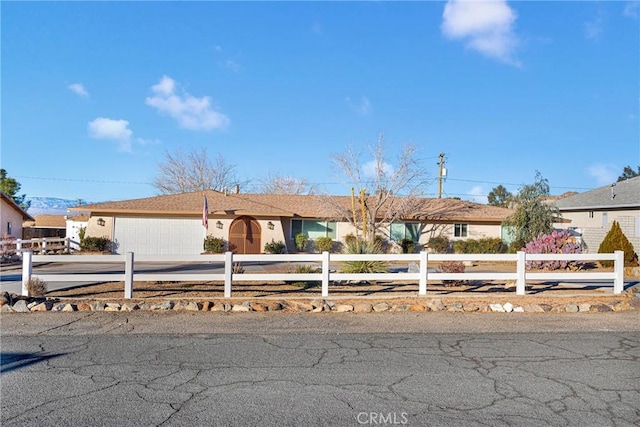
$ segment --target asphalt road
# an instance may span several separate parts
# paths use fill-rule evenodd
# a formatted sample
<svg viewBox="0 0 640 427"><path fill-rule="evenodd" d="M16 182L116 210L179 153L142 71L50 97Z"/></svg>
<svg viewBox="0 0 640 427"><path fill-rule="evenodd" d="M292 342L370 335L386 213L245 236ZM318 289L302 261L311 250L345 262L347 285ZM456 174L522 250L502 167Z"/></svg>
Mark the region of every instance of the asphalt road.
<svg viewBox="0 0 640 427"><path fill-rule="evenodd" d="M97 313L93 312L4 314L1 319L2 382L1 426L277 426L347 426L370 425L461 426L635 426L640 425L640 317L637 312L541 315L429 313L321 314L253 313L249 314L197 313Z"/></svg>

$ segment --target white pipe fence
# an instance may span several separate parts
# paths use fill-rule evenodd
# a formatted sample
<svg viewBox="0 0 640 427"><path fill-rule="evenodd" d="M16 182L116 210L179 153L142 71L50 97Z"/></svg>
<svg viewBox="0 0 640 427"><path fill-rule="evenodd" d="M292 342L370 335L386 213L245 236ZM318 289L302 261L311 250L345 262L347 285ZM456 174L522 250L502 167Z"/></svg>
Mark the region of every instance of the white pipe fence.
<svg viewBox="0 0 640 427"><path fill-rule="evenodd" d="M22 283L22 294L28 297L28 283L31 278L38 278L46 282L124 282L124 298L132 298L134 283L148 281L224 281L224 298L231 298L233 281L321 281L321 297L328 297L330 282L378 280L387 282L400 281L413 281L418 283L418 296L427 296L427 280L441 281L446 280L495 280L516 281L516 295L525 295L526 282L531 280L554 281L583 281L596 280L613 281L613 294L621 294L624 283L624 251L606 254L528 254L524 252L513 254L430 254L423 252L416 254L332 254L325 252L318 254L281 254L236 255L230 252L210 255L139 255L129 252L124 255L35 255L30 252L23 252ZM33 263L40 262L71 263L107 263L124 264L124 272L93 274L82 273L62 274L33 274ZM526 266L529 261L589 261L614 260L613 272L564 272L560 271L542 272L528 272ZM331 270L331 264L345 261L390 261L417 263L417 271L379 273L343 273ZM134 265L139 262L151 263L155 262L170 263L180 262L219 263L224 266L223 273L176 273L158 272L152 273L136 272ZM428 267L435 267L446 261L464 261L515 262L516 272L469 272L457 273L429 272ZM320 273L284 273L280 272L234 273L234 264L251 263L314 263L320 265Z"/></svg>
<svg viewBox="0 0 640 427"><path fill-rule="evenodd" d="M64 238L50 237L48 238L18 239L6 240L0 241L0 255L9 255L20 254L28 251L34 253L38 253L45 254L49 252L61 252L70 253L71 249L71 243L79 243L71 240L69 237Z"/></svg>

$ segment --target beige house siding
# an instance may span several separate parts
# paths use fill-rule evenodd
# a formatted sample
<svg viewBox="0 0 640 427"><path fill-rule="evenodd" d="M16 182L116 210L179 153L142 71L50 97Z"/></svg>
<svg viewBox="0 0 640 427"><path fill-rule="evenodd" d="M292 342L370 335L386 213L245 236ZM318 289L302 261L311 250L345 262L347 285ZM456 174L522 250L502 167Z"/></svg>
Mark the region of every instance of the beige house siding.
<svg viewBox="0 0 640 427"><path fill-rule="evenodd" d="M560 228L571 228L582 234L582 239L584 246L584 250L589 253L597 253L600 245L605 236L609 232L614 221L618 222L624 234L633 245L636 252L640 252L640 211L636 210L614 210L612 211L587 211L563 212L563 218L572 221L568 224L555 223L553 227Z"/></svg>
<svg viewBox="0 0 640 427"><path fill-rule="evenodd" d="M18 239L22 238L22 225L23 217L21 213L12 208L12 207L2 199L0 213L1 235L2 239L9 238Z"/></svg>

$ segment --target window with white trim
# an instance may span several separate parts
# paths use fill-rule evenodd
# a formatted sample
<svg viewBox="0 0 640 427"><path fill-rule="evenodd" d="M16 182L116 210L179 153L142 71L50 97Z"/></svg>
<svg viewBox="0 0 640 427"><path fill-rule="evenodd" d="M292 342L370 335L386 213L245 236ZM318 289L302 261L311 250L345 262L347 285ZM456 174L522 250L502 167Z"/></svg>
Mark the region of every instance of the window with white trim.
<svg viewBox="0 0 640 427"><path fill-rule="evenodd" d="M301 220L295 219L291 221L291 237L293 240L298 233L303 233L308 239L313 240L322 237L329 237L335 240L337 236L336 229L337 231L336 221L308 220Z"/></svg>
<svg viewBox="0 0 640 427"><path fill-rule="evenodd" d="M458 223L454 224L454 237L458 237L463 238L468 236L468 224L464 223Z"/></svg>
<svg viewBox="0 0 640 427"><path fill-rule="evenodd" d="M395 222L390 224L390 233L389 231L390 240L398 242L404 239L409 239L417 243L419 240L420 231L419 233L419 223L405 222Z"/></svg>

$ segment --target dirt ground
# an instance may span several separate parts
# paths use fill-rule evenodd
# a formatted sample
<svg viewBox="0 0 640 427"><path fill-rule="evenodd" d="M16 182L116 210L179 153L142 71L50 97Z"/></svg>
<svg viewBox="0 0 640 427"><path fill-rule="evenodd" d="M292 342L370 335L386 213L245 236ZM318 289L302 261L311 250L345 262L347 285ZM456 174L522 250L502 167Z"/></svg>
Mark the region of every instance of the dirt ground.
<svg viewBox="0 0 640 427"><path fill-rule="evenodd" d="M534 303L538 304L551 303L558 298L569 297L577 303L586 302L592 304L609 302L614 298L622 298L618 295L612 295L612 286L602 287L598 285L557 283L533 283L527 285L527 296L515 296L515 282L493 281L467 281L455 286L446 286L439 282L429 281L427 287L427 298L441 298L445 304L454 302L464 298L480 305L503 300L522 305ZM371 283L333 283L329 285L329 299L338 300L345 303L354 302L393 301L394 304L416 304L424 301L426 297L418 297L418 282ZM172 299L177 300L222 300L224 295L224 284L220 282L135 282L133 290L134 299L148 301ZM322 299L320 283L252 282L234 282L230 302L238 300L261 299L289 300L294 299ZM73 286L67 289L48 292L46 296L69 300L97 299L102 300L118 300L124 297L124 285L121 281L81 286ZM516 272L514 263L479 263L466 267L465 271L477 271ZM591 271L613 271L599 266L588 266Z"/></svg>

